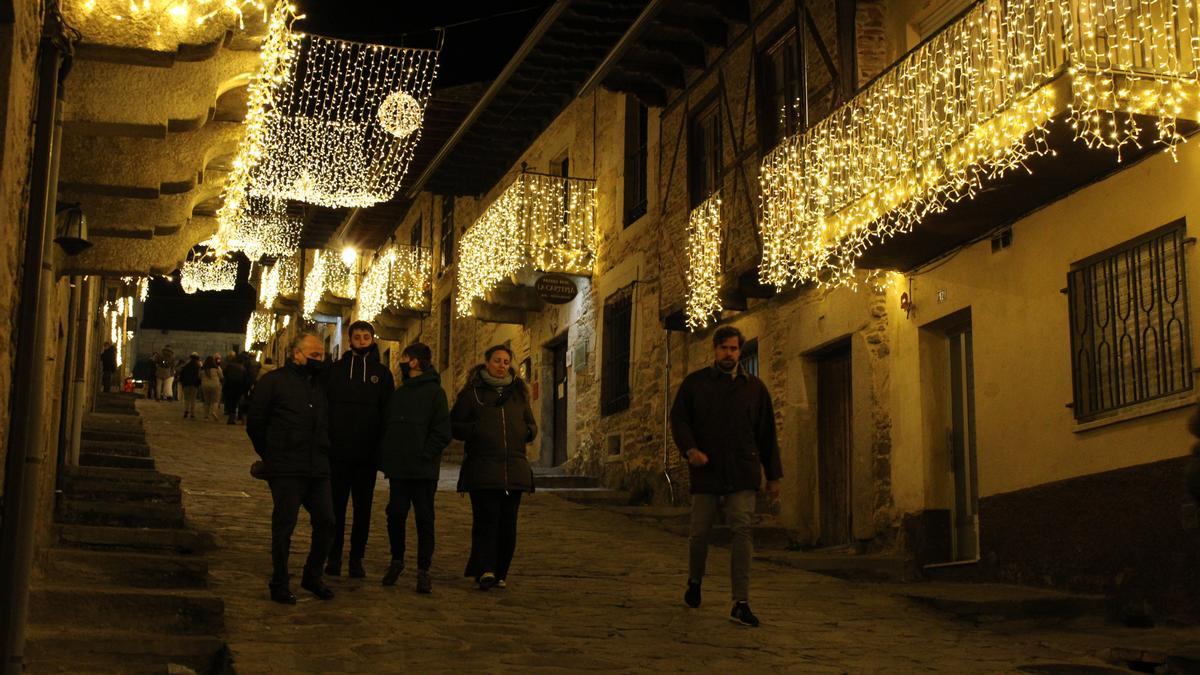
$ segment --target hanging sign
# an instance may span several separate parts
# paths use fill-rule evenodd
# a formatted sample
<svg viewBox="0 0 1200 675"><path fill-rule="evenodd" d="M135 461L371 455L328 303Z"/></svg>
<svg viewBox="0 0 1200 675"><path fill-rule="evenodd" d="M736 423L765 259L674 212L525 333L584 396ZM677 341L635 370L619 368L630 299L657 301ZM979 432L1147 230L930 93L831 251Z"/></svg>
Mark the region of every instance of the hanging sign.
<svg viewBox="0 0 1200 675"><path fill-rule="evenodd" d="M564 304L570 302L577 296L578 290L573 280L568 276L561 274L546 274L537 280L535 287L538 297L544 301L553 304Z"/></svg>

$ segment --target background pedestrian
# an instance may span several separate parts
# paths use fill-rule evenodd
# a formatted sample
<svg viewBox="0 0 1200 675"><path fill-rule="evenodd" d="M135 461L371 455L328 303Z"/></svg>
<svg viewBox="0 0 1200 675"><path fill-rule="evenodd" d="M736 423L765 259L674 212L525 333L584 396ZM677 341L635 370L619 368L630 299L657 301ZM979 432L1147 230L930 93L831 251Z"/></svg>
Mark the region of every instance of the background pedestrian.
<svg viewBox="0 0 1200 675"><path fill-rule="evenodd" d="M221 399L223 372L216 362L220 355L214 355L206 358L202 367L201 380L201 393L204 403L204 412L205 420L219 421L218 404Z"/></svg>
<svg viewBox="0 0 1200 675"><path fill-rule="evenodd" d="M183 417L195 419L195 412L196 402L202 383L201 361L198 353L192 352L188 360L180 370L178 378L183 394L184 409Z"/></svg>

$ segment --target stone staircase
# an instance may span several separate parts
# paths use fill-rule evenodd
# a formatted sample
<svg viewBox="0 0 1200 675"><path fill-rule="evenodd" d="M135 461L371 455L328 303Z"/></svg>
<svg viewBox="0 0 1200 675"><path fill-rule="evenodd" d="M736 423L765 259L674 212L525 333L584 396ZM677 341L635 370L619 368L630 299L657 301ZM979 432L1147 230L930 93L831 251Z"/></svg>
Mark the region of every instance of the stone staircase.
<svg viewBox="0 0 1200 675"><path fill-rule="evenodd" d="M41 579L31 590L26 662L28 672L231 673L227 648L224 641L224 602L208 589L208 565L200 553L206 546L206 537L186 527L179 478L157 472L131 395L105 394L85 421L79 467L64 472L56 516L57 543L45 554Z"/></svg>

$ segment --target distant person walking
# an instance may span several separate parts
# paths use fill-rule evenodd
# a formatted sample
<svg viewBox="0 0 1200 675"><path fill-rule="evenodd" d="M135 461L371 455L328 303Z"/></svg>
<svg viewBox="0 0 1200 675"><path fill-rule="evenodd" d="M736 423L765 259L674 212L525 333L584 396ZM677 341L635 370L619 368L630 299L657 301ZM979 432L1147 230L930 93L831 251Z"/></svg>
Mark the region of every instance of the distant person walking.
<svg viewBox="0 0 1200 675"><path fill-rule="evenodd" d="M218 404L221 399L223 372L217 364L217 356L208 356L204 362L201 374L201 393L204 403L204 415L206 421L219 421Z"/></svg>
<svg viewBox="0 0 1200 675"><path fill-rule="evenodd" d="M231 350L223 366L224 379L223 384L223 395L227 424L232 425L236 424L240 418L239 409L242 400L248 390L248 384L246 374L246 370L237 354Z"/></svg>
<svg viewBox="0 0 1200 675"><path fill-rule="evenodd" d="M381 446L382 469L389 481L389 501L387 507L387 521L391 561L381 583L386 586L394 585L405 566L406 526L410 505L414 512L417 535L417 592L429 594L432 590L430 571L435 542L435 518L434 505L443 451L451 439L450 414L447 397L442 388L439 375L432 366L432 351L427 345L417 342L406 347L400 358L402 381L388 402Z"/></svg>
<svg viewBox="0 0 1200 675"><path fill-rule="evenodd" d="M114 343L106 343L106 347L101 353L100 357L102 369L102 386L104 392L111 392L113 389L114 380L117 369L117 351Z"/></svg>
<svg viewBox="0 0 1200 675"><path fill-rule="evenodd" d="M301 505L308 511L312 526L311 547L304 567L301 586L323 600L331 599L335 595L322 581L322 567L327 557L334 523L329 476L328 408L324 392L317 380L325 363L323 342L313 333L300 333L290 345L291 358L286 366L267 375L258 384L248 414L246 431L263 463L263 476L268 480L274 503L271 525L273 574L269 586L272 601L293 605L297 601L290 589L288 561L291 540Z"/></svg>
<svg viewBox="0 0 1200 675"><path fill-rule="evenodd" d="M522 493L534 491L532 471L526 456L526 445L535 438L537 429L529 402L528 388L511 367L513 355L508 346L496 345L485 351L485 363L473 369L466 384L457 396L451 415L453 437L466 442L457 490L470 493L473 517L471 553L464 575L475 579L480 590L506 586L509 569L515 551L518 514Z"/></svg>
<svg viewBox="0 0 1200 675"><path fill-rule="evenodd" d="M348 327L350 348L341 359L327 368L322 378L330 409L331 474L335 529L325 574L339 576L345 542L346 514L349 499L353 498L353 513L348 572L351 577L360 578L366 576L362 563L367 543L376 480L380 462L379 448L384 410L395 386L391 371L381 363L372 325L365 321L356 321Z"/></svg>
<svg viewBox="0 0 1200 675"><path fill-rule="evenodd" d="M181 387L184 406L183 417L195 419L195 412L196 402L202 383L202 365L198 353L192 352L188 360L179 371L178 379Z"/></svg>
<svg viewBox="0 0 1200 675"><path fill-rule="evenodd" d="M173 384L175 372L175 358L173 350L168 345L158 352L158 358L155 364L156 368L155 376L157 387L157 400L162 401L172 399Z"/></svg>
<svg viewBox="0 0 1200 675"><path fill-rule="evenodd" d="M680 386L670 414L672 438L688 463L692 496L689 572L685 601L693 609L701 604L701 585L705 572L709 538L718 510L723 510L732 535L731 558L732 606L730 620L749 626L760 625L749 605L749 577L753 549L752 520L764 470L767 478L766 494L777 500L782 473L772 400L766 386L756 377L745 372L738 363L744 337L735 327L719 327L713 334L714 364L687 375Z"/></svg>

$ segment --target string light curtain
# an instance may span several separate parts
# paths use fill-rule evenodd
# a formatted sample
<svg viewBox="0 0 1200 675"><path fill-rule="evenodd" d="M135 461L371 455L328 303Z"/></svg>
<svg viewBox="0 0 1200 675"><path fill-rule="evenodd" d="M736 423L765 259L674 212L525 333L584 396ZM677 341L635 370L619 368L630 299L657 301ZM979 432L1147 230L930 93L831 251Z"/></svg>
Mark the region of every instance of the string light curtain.
<svg viewBox="0 0 1200 675"><path fill-rule="evenodd" d="M693 210L689 216L688 239L688 268L686 274L687 292L685 306L686 325L693 330L702 329L715 319L722 308L719 297L722 270L721 257L721 196L717 191Z"/></svg>
<svg viewBox="0 0 1200 675"><path fill-rule="evenodd" d="M595 259L595 180L522 172L506 190L487 208L464 234L461 249L456 307L458 317L470 316L474 300L483 299L488 291L526 267L548 272L590 275Z"/></svg>
<svg viewBox="0 0 1200 675"><path fill-rule="evenodd" d="M371 322L387 309L427 309L431 278L431 254L428 248L403 245L394 245L375 257L364 277L358 292L358 317Z"/></svg>
<svg viewBox="0 0 1200 675"><path fill-rule="evenodd" d="M217 255L211 252L203 255L194 256L183 264L181 271L181 285L185 293L193 294L199 291L214 291L233 290L236 285L238 266L236 260L229 259L223 255Z"/></svg>
<svg viewBox="0 0 1200 675"><path fill-rule="evenodd" d="M326 250L319 250L315 251L313 266L306 277L304 285L303 314L306 319L311 319L319 302L326 292L341 298L354 299L358 292L356 261L353 257Z"/></svg>
<svg viewBox="0 0 1200 675"><path fill-rule="evenodd" d="M243 251L250 260L256 260L263 256L274 258L291 254L298 249L302 226L300 219L292 217L287 213L286 203L281 200L266 197L248 196L241 210L227 214L226 226L219 230L217 247L223 250Z"/></svg>
<svg viewBox="0 0 1200 675"><path fill-rule="evenodd" d="M853 283L855 264L868 246L910 229L923 218L975 193L985 181L1022 168L1030 158L1048 154L1048 125L1064 102L1055 100L1055 88L1045 86L1067 69L1072 93L1068 117L1079 141L1117 149L1143 140L1131 111L1145 112L1159 118L1157 142L1172 147L1181 140L1173 127L1187 90L1195 86L1198 40L1179 40L1179 35L1197 35L1195 3L1190 0L987 0L928 41L849 102L806 131L786 139L762 161L761 173L763 254L760 281L776 286Z"/></svg>
<svg viewBox="0 0 1200 675"><path fill-rule="evenodd" d="M248 351L252 349L254 345L268 342L274 334L275 316L271 310L256 309L249 317L246 329L244 349Z"/></svg>
<svg viewBox="0 0 1200 675"><path fill-rule="evenodd" d="M264 128L264 153L252 171L251 188L256 194L335 207L364 207L390 199L398 191L420 137L421 126L438 65L437 50L411 49L352 42L299 33L293 45L294 67L290 76L278 83Z"/></svg>

